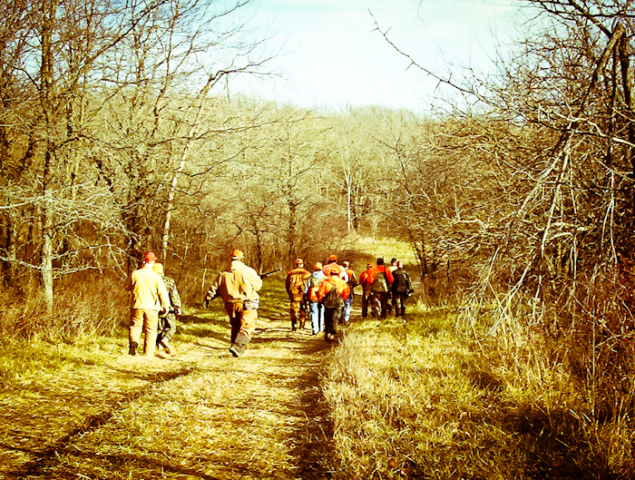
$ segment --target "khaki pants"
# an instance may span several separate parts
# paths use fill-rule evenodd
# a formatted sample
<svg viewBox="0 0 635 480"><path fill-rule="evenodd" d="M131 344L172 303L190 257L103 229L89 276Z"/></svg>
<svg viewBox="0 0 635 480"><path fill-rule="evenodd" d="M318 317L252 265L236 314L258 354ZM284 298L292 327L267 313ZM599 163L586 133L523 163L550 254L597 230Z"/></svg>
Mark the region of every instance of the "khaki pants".
<svg viewBox="0 0 635 480"><path fill-rule="evenodd" d="M129 342L139 344L141 332L145 332L144 343L144 355L149 356L154 356L154 352L156 347L156 343L158 324L158 311L149 309L132 309L131 316L131 320L129 330Z"/></svg>

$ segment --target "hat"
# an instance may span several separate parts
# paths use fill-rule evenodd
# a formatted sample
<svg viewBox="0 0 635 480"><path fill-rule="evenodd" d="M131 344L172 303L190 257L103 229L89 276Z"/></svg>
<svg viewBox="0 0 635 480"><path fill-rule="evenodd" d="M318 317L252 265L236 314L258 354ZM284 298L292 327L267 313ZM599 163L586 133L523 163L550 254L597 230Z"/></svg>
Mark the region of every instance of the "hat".
<svg viewBox="0 0 635 480"><path fill-rule="evenodd" d="M157 259L156 255L153 252L149 251L144 254L143 259L144 263L151 263L156 261Z"/></svg>
<svg viewBox="0 0 635 480"><path fill-rule="evenodd" d="M365 266L368 268L373 268L373 264L369 263Z"/></svg>
<svg viewBox="0 0 635 480"><path fill-rule="evenodd" d="M350 266L350 262L348 261L343 261L342 264L344 267L348 267Z"/></svg>
<svg viewBox="0 0 635 480"><path fill-rule="evenodd" d="M231 256L232 260L240 260L244 258L244 255L242 251L238 250L234 250L233 252L232 250Z"/></svg>
<svg viewBox="0 0 635 480"><path fill-rule="evenodd" d="M297 258L295 261L295 265L303 265L303 260L301 258Z"/></svg>
<svg viewBox="0 0 635 480"><path fill-rule="evenodd" d="M163 264L161 263L154 263L152 270L161 275L164 275L164 271Z"/></svg>
<svg viewBox="0 0 635 480"><path fill-rule="evenodd" d="M315 271L322 270L323 267L321 263L320 262L316 262L318 263L315 263L314 268Z"/></svg>
<svg viewBox="0 0 635 480"><path fill-rule="evenodd" d="M335 254L331 254L330 256L329 254L328 261L331 262L337 261L337 256Z"/></svg>

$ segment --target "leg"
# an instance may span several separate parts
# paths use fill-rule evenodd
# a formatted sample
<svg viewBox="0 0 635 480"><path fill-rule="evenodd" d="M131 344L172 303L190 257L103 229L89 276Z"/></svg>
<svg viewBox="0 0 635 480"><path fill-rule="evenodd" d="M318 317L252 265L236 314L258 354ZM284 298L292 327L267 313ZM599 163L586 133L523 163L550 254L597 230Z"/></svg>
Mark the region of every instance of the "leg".
<svg viewBox="0 0 635 480"><path fill-rule="evenodd" d="M336 325L338 318L337 313L339 309L325 309L325 316L324 314L325 322L325 339L330 340L333 336L337 334Z"/></svg>
<svg viewBox="0 0 635 480"><path fill-rule="evenodd" d="M382 311L382 300L380 292L372 292L370 296L371 305L372 317L377 319L380 318Z"/></svg>
<svg viewBox="0 0 635 480"><path fill-rule="evenodd" d="M129 355L136 355L136 350L138 346L140 339L141 334L144 320L143 311L139 309L131 309L131 319L129 327Z"/></svg>
<svg viewBox="0 0 635 480"><path fill-rule="evenodd" d="M158 337L157 338L157 346L163 346L167 354L173 353L174 347L170 343L172 338L176 331L176 316L174 313L170 313L164 317L159 317L159 324L160 324Z"/></svg>
<svg viewBox="0 0 635 480"><path fill-rule="evenodd" d="M225 310L229 317L231 332L230 341L233 345L240 330L240 313L242 310L242 304L231 303L227 303L225 306Z"/></svg>
<svg viewBox="0 0 635 480"><path fill-rule="evenodd" d="M366 293L362 293L362 318L366 318L368 314L368 308L370 301L370 295Z"/></svg>
<svg viewBox="0 0 635 480"><path fill-rule="evenodd" d="M312 335L316 335L321 332L320 319L320 309L319 311L320 304L316 302L310 302L310 310L312 330Z"/></svg>
<svg viewBox="0 0 635 480"><path fill-rule="evenodd" d="M292 300L290 304L290 309L291 327L292 331L296 331L298 327L299 320L300 302L296 301L297 300Z"/></svg>
<svg viewBox="0 0 635 480"><path fill-rule="evenodd" d="M144 314L144 328L145 332L144 345L144 355L150 357L154 356L156 345L158 322L158 311L146 309L147 310L143 310Z"/></svg>
<svg viewBox="0 0 635 480"><path fill-rule="evenodd" d="M350 319L350 314L352 306L352 297L349 296L345 301L344 299L344 304L341 310L340 321L340 323L345 323L349 321Z"/></svg>
<svg viewBox="0 0 635 480"><path fill-rule="evenodd" d="M319 328L318 333L319 333L325 330L325 310L324 305L320 303L319 305L318 303L318 318Z"/></svg>
<svg viewBox="0 0 635 480"><path fill-rule="evenodd" d="M389 308L389 299L388 295L390 295L386 292L381 292L379 295L380 306L381 314L381 318L384 319L388 316L387 315Z"/></svg>

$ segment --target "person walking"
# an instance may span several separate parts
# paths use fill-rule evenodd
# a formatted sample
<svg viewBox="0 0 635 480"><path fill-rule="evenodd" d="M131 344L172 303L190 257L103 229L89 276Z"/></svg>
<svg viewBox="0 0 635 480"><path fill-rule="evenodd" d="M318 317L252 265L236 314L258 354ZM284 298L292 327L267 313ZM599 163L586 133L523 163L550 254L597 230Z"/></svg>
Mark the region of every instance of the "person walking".
<svg viewBox="0 0 635 480"><path fill-rule="evenodd" d="M350 268L350 262L346 261L343 261L342 264L346 272L348 279L347 283L349 287L350 295L344 300L344 304L341 312L340 323L346 323L350 321L350 316L354 299L354 288L358 285L358 281L356 276L354 272Z"/></svg>
<svg viewBox="0 0 635 480"><path fill-rule="evenodd" d="M366 270L360 274L359 283L362 287L362 318L366 318L368 314L368 310L370 303L371 289L372 283L370 280L370 273L373 268L373 264L369 263L366 266Z"/></svg>
<svg viewBox="0 0 635 480"><path fill-rule="evenodd" d="M325 335L325 340L334 340L337 333L337 322L340 316L340 311L344 300L349 296L350 291L347 283L339 277L339 273L337 269L332 269L329 276L320 284L317 294L318 301L322 302L324 307Z"/></svg>
<svg viewBox="0 0 635 480"><path fill-rule="evenodd" d="M372 314L374 318L378 318L385 319L388 311L388 301L391 284L393 283L394 279L390 270L385 267L384 263L384 259L380 257L377 260L377 265L371 270L369 274L371 285L371 298Z"/></svg>
<svg viewBox="0 0 635 480"><path fill-rule="evenodd" d="M290 307L291 327L292 331L300 330L304 329L307 315L305 299L305 288L311 273L304 269L304 264L301 258L295 259L295 268L288 272L286 279L285 286L290 302Z"/></svg>
<svg viewBox="0 0 635 480"><path fill-rule="evenodd" d="M152 269L158 257L150 251L144 254L142 267L134 271L129 279L127 287L131 294L131 319L129 327L129 355L136 356L142 331L144 333L144 356L153 357L155 353L159 311L168 312L170 303L169 295L161 276Z"/></svg>
<svg viewBox="0 0 635 480"><path fill-rule="evenodd" d="M315 263L313 272L307 281L305 289L305 295L309 302L312 328L312 334L317 335L323 331L324 331L324 305L318 301L317 293L320 285L326 278L322 270L323 268L321 262Z"/></svg>
<svg viewBox="0 0 635 480"><path fill-rule="evenodd" d="M388 293L387 308L388 313L391 314L393 311L393 307L395 307L396 312L396 308L394 304L394 299L392 295L392 291L391 289ZM393 275L394 271L398 268L397 265L397 260L396 258L392 258L390 264L387 268Z"/></svg>
<svg viewBox="0 0 635 480"><path fill-rule="evenodd" d="M175 350L172 344L170 343L176 331L177 325L177 316L181 316L181 301L175 280L171 277L165 275L163 264L156 262L152 269L161 276L168 292L170 303L168 312L164 314L159 314L158 333L156 343L158 349L163 348L166 354L172 354Z"/></svg>
<svg viewBox="0 0 635 480"><path fill-rule="evenodd" d="M392 273L394 278L391 289L394 309L396 316L405 316L405 302L412 292L411 281L408 272L403 268L403 264L400 260L397 264L397 269Z"/></svg>
<svg viewBox="0 0 635 480"><path fill-rule="evenodd" d="M348 277L345 268L337 263L337 257L334 253L328 256L327 264L323 268L323 272L327 278L329 277L332 269L336 269L341 279L348 283Z"/></svg>
<svg viewBox="0 0 635 480"><path fill-rule="evenodd" d="M247 346L256 327L257 319L257 310L259 306L259 297L258 292L262 286L262 280L255 270L243 263L244 257L243 252L239 250L234 250L231 255L231 263L228 269L220 273L210 287L205 297L205 305L220 295L224 303L225 309L229 317L231 329L231 345L229 351L235 357L239 357L245 353Z"/></svg>

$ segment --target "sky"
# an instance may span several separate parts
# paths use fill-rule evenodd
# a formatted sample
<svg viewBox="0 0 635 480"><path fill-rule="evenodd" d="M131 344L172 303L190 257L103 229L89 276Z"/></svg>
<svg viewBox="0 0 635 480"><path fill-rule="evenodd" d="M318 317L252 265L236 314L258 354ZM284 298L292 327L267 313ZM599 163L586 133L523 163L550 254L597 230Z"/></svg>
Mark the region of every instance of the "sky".
<svg viewBox="0 0 635 480"><path fill-rule="evenodd" d="M495 40L504 46L517 34L521 16L518 0L257 0L242 11L252 35L269 37L265 47L277 55L266 64L266 70L275 73L262 79L244 78L232 83L231 88L247 94L309 108L322 107L333 109L372 105L421 111L426 109L435 93L438 82L426 76L417 68L409 67L410 61L394 50L376 29L375 22L387 32L391 41L425 67L444 74L452 64L454 68L470 67L486 71L494 54Z"/></svg>

